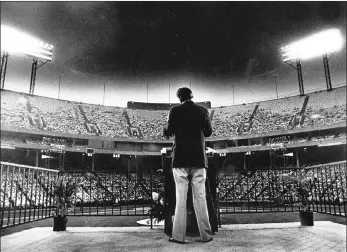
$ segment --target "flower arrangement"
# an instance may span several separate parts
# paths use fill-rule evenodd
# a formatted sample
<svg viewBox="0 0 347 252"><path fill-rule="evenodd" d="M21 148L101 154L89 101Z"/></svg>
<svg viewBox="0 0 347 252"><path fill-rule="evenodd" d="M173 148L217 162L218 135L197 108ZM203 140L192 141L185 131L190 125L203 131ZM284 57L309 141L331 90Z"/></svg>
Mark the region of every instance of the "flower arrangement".
<svg viewBox="0 0 347 252"><path fill-rule="evenodd" d="M312 173L312 172L305 169L301 169L296 171L292 171L282 176L284 187L283 191L281 191L279 196L283 199L284 194L289 193L292 197L297 198L299 205L303 212L310 212L310 206L312 203L312 193L314 188L314 184L317 179Z"/></svg>

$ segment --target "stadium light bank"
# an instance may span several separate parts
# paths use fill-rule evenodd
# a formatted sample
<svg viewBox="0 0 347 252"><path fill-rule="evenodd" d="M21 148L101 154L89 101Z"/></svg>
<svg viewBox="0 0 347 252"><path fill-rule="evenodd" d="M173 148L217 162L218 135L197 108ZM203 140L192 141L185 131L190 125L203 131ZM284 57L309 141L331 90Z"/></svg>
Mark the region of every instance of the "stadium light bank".
<svg viewBox="0 0 347 252"><path fill-rule="evenodd" d="M53 60L53 45L44 42L29 35L25 33L10 27L6 25L1 24L1 84L1 89L3 89L5 80L8 57L10 55L25 55L33 58L30 85L29 93L32 94L34 93L36 74L37 69L48 62ZM40 60L40 63L37 61Z"/></svg>
<svg viewBox="0 0 347 252"><path fill-rule="evenodd" d="M339 29L334 28L332 29L325 30L307 37L298 41L285 46L281 48L283 62L288 64L297 70L299 85L299 89L300 95L304 95L303 79L302 76L301 61L323 56L323 61L326 81L327 89L328 91L332 90L330 74L329 65L328 63L333 53L339 51L343 46L345 41L339 30ZM295 61L296 67L292 65Z"/></svg>

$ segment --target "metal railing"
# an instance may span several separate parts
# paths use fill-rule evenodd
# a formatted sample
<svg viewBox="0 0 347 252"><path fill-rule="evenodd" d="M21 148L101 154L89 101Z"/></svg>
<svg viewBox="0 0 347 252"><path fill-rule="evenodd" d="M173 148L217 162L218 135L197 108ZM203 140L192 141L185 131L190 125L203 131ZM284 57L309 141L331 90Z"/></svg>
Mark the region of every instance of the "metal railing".
<svg viewBox="0 0 347 252"><path fill-rule="evenodd" d="M1 177L0 203L1 215L1 228L47 218L52 216L51 211L54 206L54 197L51 193L58 171L54 170L15 164L5 162L1 162L1 169L0 173Z"/></svg>
<svg viewBox="0 0 347 252"><path fill-rule="evenodd" d="M55 200L52 192L58 176L63 176L63 180L69 180L77 183L77 189L72 198L75 207L69 209L68 215L77 216L149 216L154 203L151 193L156 192L164 196L164 178L163 173L153 171L130 173L102 172L65 173L59 174L57 170L53 170L1 162L1 193L0 197L1 219L1 228L51 217L55 206ZM283 193L281 198L277 197L279 192L284 192L286 186L282 176L289 173L295 174L300 169L278 169L276 170L243 170L230 172L220 171L216 177L217 187L216 205L219 214L238 213L278 212L299 211L298 199L287 193ZM346 161L309 167L304 168L307 174L314 178L311 209L316 212L342 216L346 216L347 193L346 188Z"/></svg>
<svg viewBox="0 0 347 252"><path fill-rule="evenodd" d="M347 193L346 188L346 161L301 168L268 170L244 170L240 172L220 172L217 179L218 185L218 209L220 214L226 213L265 212L280 212L297 211L301 210L298 199L288 192L286 192L286 182L282 177L289 174L293 176L304 169L307 178L312 178L311 201L310 208L315 212L341 216L346 216Z"/></svg>
<svg viewBox="0 0 347 252"><path fill-rule="evenodd" d="M347 206L347 189L346 177L347 173L346 169L346 161L338 162L327 164L309 167L305 169L312 173L315 178L314 188L312 192L314 204L313 205L313 211L326 214L342 216L346 216Z"/></svg>
<svg viewBox="0 0 347 252"><path fill-rule="evenodd" d="M121 216L150 216L149 211L153 205L152 192L159 192L163 190L163 178L160 172L148 171L147 172L125 173L105 172L65 173L65 179L74 182L78 185L76 192L72 197L75 207L69 211L69 215L80 216L98 216L102 215Z"/></svg>

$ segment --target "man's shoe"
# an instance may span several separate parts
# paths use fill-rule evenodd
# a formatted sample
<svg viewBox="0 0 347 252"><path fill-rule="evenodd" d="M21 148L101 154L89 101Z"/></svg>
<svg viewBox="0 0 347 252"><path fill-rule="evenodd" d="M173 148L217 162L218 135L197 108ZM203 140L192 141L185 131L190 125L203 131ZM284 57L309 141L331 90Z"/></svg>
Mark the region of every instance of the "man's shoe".
<svg viewBox="0 0 347 252"><path fill-rule="evenodd" d="M209 240L205 241L200 241L202 242L207 243L213 240L213 238L212 236Z"/></svg>
<svg viewBox="0 0 347 252"><path fill-rule="evenodd" d="M172 242L180 244L184 244L185 242L184 241L180 241L176 240L171 237L169 238L169 242Z"/></svg>

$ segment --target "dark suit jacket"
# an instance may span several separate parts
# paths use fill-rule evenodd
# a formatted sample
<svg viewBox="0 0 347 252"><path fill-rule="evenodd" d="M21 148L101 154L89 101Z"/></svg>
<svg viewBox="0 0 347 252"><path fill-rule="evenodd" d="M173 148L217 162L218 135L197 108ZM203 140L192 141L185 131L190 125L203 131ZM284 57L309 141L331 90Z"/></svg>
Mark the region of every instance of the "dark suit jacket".
<svg viewBox="0 0 347 252"><path fill-rule="evenodd" d="M171 109L169 115L167 128L164 131L164 136L168 137L173 135L175 136L172 155L172 168L208 168L208 164L205 149L204 137L209 137L212 133L212 128L210 123L208 110L201 106L197 105L192 101L185 101L185 102Z"/></svg>

